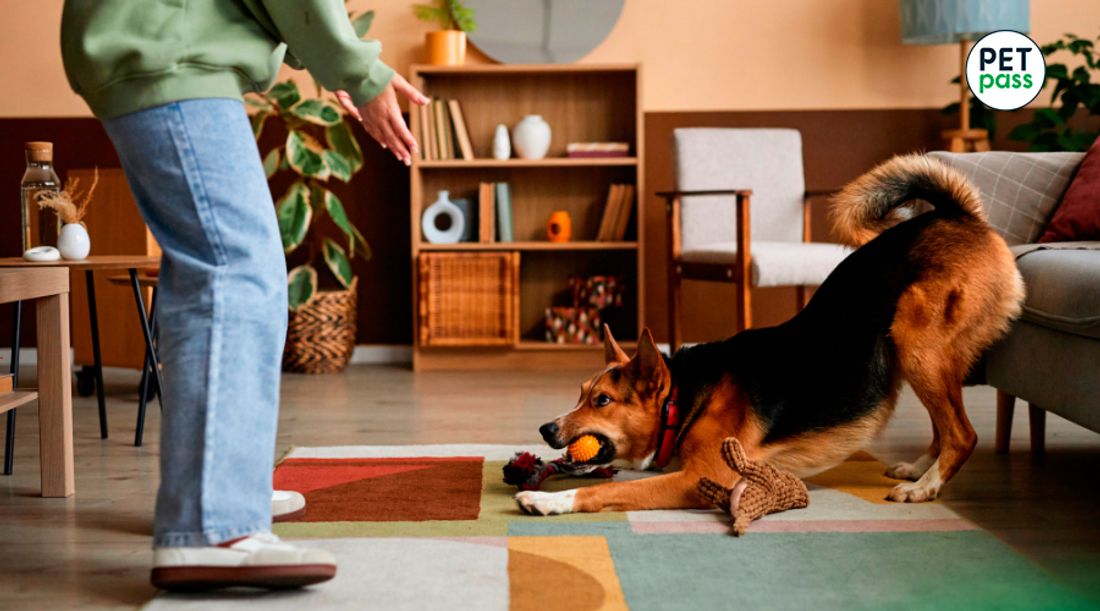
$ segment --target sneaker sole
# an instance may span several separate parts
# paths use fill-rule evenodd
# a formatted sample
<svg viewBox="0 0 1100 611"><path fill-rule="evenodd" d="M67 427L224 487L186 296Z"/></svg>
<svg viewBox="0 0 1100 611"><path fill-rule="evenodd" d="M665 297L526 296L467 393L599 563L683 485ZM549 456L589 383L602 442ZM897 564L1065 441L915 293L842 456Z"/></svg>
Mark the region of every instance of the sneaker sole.
<svg viewBox="0 0 1100 611"><path fill-rule="evenodd" d="M228 567L203 566L162 567L153 569L150 578L152 585L160 589L172 592L199 592L234 587L248 587L275 590L294 589L327 581L336 575L336 566L328 564L312 565Z"/></svg>

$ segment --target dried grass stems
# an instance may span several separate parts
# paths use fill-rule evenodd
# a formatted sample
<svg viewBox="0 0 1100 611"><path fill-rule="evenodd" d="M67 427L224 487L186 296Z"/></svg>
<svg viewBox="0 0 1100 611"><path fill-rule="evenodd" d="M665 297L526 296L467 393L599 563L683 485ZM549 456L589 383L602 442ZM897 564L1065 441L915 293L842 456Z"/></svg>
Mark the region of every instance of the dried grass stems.
<svg viewBox="0 0 1100 611"><path fill-rule="evenodd" d="M36 199L39 207L45 209L53 209L64 224L71 224L80 223L86 214L88 205L91 201L98 182L98 168L93 175L92 185L85 192L81 192L78 178L70 177L62 190L57 192L43 191L37 194Z"/></svg>

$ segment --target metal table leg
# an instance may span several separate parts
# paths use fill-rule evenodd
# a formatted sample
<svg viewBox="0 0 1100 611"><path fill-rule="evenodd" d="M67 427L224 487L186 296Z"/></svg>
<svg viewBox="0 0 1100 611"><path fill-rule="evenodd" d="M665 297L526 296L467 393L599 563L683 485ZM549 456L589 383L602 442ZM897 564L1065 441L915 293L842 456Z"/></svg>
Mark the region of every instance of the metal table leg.
<svg viewBox="0 0 1100 611"><path fill-rule="evenodd" d="M134 447L142 446L145 420L150 388L150 372L151 362L155 353L155 342L157 334L157 318L156 314L157 302L157 288L154 285L148 320L154 341L154 351L146 349L141 380L139 387L139 406L135 431ZM154 387L154 391L163 410L163 406L159 387ZM144 317L144 313L139 309L139 315Z"/></svg>
<svg viewBox="0 0 1100 611"><path fill-rule="evenodd" d="M11 359L11 369L13 388L18 388L20 346L21 342L21 301L15 301L14 306L14 320L12 336ZM14 448L16 417L16 408L7 412L5 451L3 470L3 475L11 475L13 471Z"/></svg>
<svg viewBox="0 0 1100 611"><path fill-rule="evenodd" d="M129 273L139 316L139 321L141 325L146 344L147 360L152 369L154 381L158 390L158 397L163 410L163 387L159 366L159 360L156 353L150 321L145 315L144 301L142 296L136 268L130 268ZM135 437L135 445L140 445L140 437ZM142 401L144 398L144 389L142 389Z"/></svg>
<svg viewBox="0 0 1100 611"><path fill-rule="evenodd" d="M86 272L86 280L94 364L93 368L96 379L96 389L98 404L101 439L108 439L107 416L105 402L105 394L99 334L93 271L89 268Z"/></svg>

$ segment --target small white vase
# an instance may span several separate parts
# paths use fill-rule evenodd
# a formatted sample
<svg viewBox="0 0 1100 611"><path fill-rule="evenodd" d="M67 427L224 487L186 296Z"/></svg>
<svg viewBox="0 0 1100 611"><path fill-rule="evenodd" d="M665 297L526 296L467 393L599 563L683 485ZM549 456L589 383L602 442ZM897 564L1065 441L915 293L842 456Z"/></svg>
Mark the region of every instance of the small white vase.
<svg viewBox="0 0 1100 611"><path fill-rule="evenodd" d="M90 238L86 228L82 223L63 224L58 239L58 249L61 255L65 260L76 261L86 259L90 251Z"/></svg>
<svg viewBox="0 0 1100 611"><path fill-rule="evenodd" d="M514 128L512 134L512 141L518 156L525 159L542 159L547 155L551 141L551 127L538 115L526 115Z"/></svg>
<svg viewBox="0 0 1100 611"><path fill-rule="evenodd" d="M497 160L508 160L511 156L511 147L509 134L506 125L499 123L495 130L493 142L493 158Z"/></svg>

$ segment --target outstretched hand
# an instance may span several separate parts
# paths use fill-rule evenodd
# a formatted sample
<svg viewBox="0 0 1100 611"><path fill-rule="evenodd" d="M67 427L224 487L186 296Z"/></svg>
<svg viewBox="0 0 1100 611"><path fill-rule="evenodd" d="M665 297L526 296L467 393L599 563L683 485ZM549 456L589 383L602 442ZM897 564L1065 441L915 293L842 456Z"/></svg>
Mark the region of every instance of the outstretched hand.
<svg viewBox="0 0 1100 611"><path fill-rule="evenodd" d="M407 165L411 163L412 155L420 151L417 142L405 123L397 99L398 92L408 99L411 104L426 105L430 100L398 74L394 74L390 82L381 93L360 107L356 107L350 95L345 91L335 91L336 97L345 110L359 121L370 135L385 148L389 149L398 159Z"/></svg>

